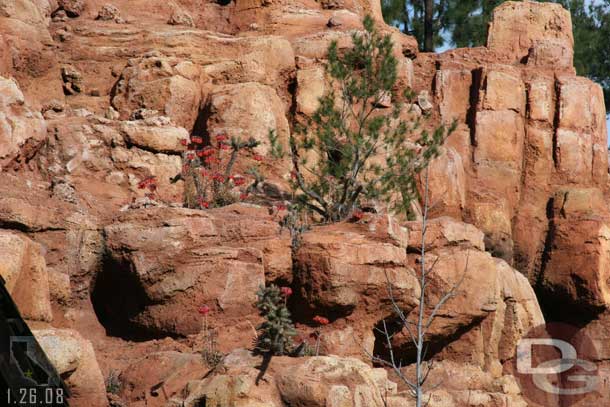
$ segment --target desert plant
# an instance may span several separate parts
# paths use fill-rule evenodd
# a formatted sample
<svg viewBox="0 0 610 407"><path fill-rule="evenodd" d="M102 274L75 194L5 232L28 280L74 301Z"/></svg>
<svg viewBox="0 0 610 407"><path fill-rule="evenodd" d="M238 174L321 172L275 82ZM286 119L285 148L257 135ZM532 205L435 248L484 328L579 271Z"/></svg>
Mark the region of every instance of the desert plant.
<svg viewBox="0 0 610 407"><path fill-rule="evenodd" d="M208 315L211 310L209 306L205 305L198 308L198 312L202 317L202 324L203 346L201 352L203 358L205 362L209 367L214 368L222 360L223 354L217 350L216 346L217 344L216 337L216 333L210 329L208 321Z"/></svg>
<svg viewBox="0 0 610 407"><path fill-rule="evenodd" d="M286 305L286 301L289 294L287 290L281 289L275 285L271 285L268 287L260 287L257 293L258 298L256 304L260 314L266 319L257 328L259 334L257 338L257 350L275 355L283 355L289 353L292 347L292 337L296 335L296 331L291 319L291 315Z"/></svg>
<svg viewBox="0 0 610 407"><path fill-rule="evenodd" d="M110 370L107 377L106 378L106 392L109 393L116 395L119 394L122 385L119 372L115 370Z"/></svg>
<svg viewBox="0 0 610 407"><path fill-rule="evenodd" d="M312 320L320 326L314 331L314 335L316 339L315 350L315 356L319 355L321 337L322 333L321 331L321 327L329 324L329 320L327 318L320 316L316 315Z"/></svg>
<svg viewBox="0 0 610 407"><path fill-rule="evenodd" d="M182 178L187 184L185 191L185 207L205 209L224 206L247 198L255 183L260 183L260 177L255 167L251 167L244 175L233 174L234 167L242 153L249 152L256 163L263 161L262 156L253 151L260 143L252 138L245 141L222 133L215 136L215 145L205 145L202 136L192 136L190 140L183 140L182 144L186 146L187 150L183 155L183 163L182 172L172 179L172 183Z"/></svg>
<svg viewBox="0 0 610 407"><path fill-rule="evenodd" d="M413 99L413 93L407 89L401 97L395 90L397 78L397 61L393 54L393 43L388 35L382 35L375 29L372 17L368 16L364 19L364 32L352 34L353 47L341 55L335 41L329 46L326 70L331 79L330 89L319 101L319 107L306 123L295 126L295 134L290 139L290 144L293 168L291 175L294 190L298 193L296 200L328 222L340 221L348 217L355 208L360 207L363 200L377 200L390 204L393 210L406 210L417 195L415 177L438 153L438 148L452 128L438 127L430 133L420 127L420 119L404 120L414 116L409 107L397 101ZM316 160L307 160L305 156L315 156Z"/></svg>

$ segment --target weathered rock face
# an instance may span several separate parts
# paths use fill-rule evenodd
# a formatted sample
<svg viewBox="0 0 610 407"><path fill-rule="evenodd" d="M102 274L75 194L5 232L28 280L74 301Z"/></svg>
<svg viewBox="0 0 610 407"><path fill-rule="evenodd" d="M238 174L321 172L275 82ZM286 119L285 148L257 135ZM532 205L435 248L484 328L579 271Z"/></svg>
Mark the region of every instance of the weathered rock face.
<svg viewBox="0 0 610 407"><path fill-rule="evenodd" d="M492 21L488 34L488 46L490 50L499 52L510 57L516 62L521 62L525 59L529 65L529 57L535 52L539 63L544 49L563 57L559 60L564 63L558 67L572 69L573 50L574 42L571 26L571 17L568 11L558 4L549 5L536 2L527 2L523 4L516 2L506 2L494 10Z"/></svg>
<svg viewBox="0 0 610 407"><path fill-rule="evenodd" d="M383 398L397 393L396 383L388 380L387 372L383 369L373 369L358 359L329 356L298 358L274 357L262 380L258 381L259 371L255 368L261 361L261 357L254 357L247 351L238 349L227 356L213 374L200 381L191 381L186 390L185 406L195 406L203 399L220 407L239 405L261 407L282 406L288 403L292 405L323 406L383 406ZM176 397L174 403L181 403L180 399Z"/></svg>
<svg viewBox="0 0 610 407"><path fill-rule="evenodd" d="M608 284L608 263L610 259L610 228L608 224L608 210L601 191L595 188L568 188L558 192L553 201L553 222L549 233L548 260L544 265L540 279L542 287L551 293L555 293L559 303L562 299L568 307L578 305L581 310L598 311L609 306L610 294Z"/></svg>
<svg viewBox="0 0 610 407"><path fill-rule="evenodd" d="M274 89L268 86L253 82L218 87L210 96L209 115L207 122L207 130L211 135L224 133L233 135L245 140L251 137L261 143L256 149L258 153L268 157L271 148L268 134L273 130L278 138L278 143L286 152L288 148L289 126L284 105Z"/></svg>
<svg viewBox="0 0 610 407"><path fill-rule="evenodd" d="M204 363L200 354L194 354L171 351L165 351L148 355L136 361L125 369L119 377L120 388L119 393L121 397L132 405L165 406L173 397L178 396L189 381L198 380L205 376L209 369Z"/></svg>
<svg viewBox="0 0 610 407"><path fill-rule="evenodd" d="M439 68L433 78L423 76L416 86L426 89L433 81L439 116L446 122L458 120L458 129L447 142L461 158L461 165L448 155L443 159L445 171L431 170L431 190L441 208L435 213L456 215L484 230L487 251L512 263L534 283L541 269L551 221L546 208L555 193L565 187L597 188L605 194L608 170L606 152L607 138L605 114L600 87L587 79L575 76L572 65L573 41L570 16L561 6L534 2L506 2L495 10L490 28L487 47L470 50L455 50L432 56L421 56L415 72L427 69L427 58L433 59ZM459 181L463 167L465 182Z"/></svg>
<svg viewBox="0 0 610 407"><path fill-rule="evenodd" d="M194 126L199 110L202 97L202 75L201 68L190 61L164 57L158 52L147 53L143 58L129 60L112 92L112 105L121 114L124 119L129 118L136 109L148 109L155 110L169 117L177 124L190 130Z"/></svg>
<svg viewBox="0 0 610 407"><path fill-rule="evenodd" d="M0 76L0 169L10 165L12 161L22 162L30 159L46 136L46 125L42 116L39 112L33 112L26 103L24 96L19 87L16 81Z"/></svg>
<svg viewBox="0 0 610 407"><path fill-rule="evenodd" d="M118 395L130 405L198 405L202 399L219 406L280 407L284 405L375 406L387 395L388 406L411 405L381 371L344 356L363 358L363 350L384 355L383 341L374 329L382 319L393 320L387 278L406 313L414 308L419 297L421 224L368 214L359 222L312 227L292 253L289 235L264 208L241 205L210 211L181 210L184 182L170 182L182 169L183 140L194 134L211 143L219 132L261 141L257 152L265 157L262 173L274 188L272 201L281 200L290 165L270 155L268 132L274 129L285 151L292 126L314 112L320 96L330 89L323 65L330 42L336 39L340 52L352 45L351 32L362 29L362 15L372 14L380 30L393 36L400 90L410 85L418 96L414 117L425 111L436 122L458 120L457 128L430 167L430 197L434 205L425 240L427 265L436 263L427 294L428 311L458 281L456 296L446 303L427 336L435 360L444 359L435 375L446 377L443 387L433 392L430 405L525 405L506 369L524 332L544 321L531 285L536 283L549 315L584 317L592 321L583 329L596 340L599 364L607 371L604 343L608 336L608 178L605 112L601 87L574 74L571 16L556 3L506 2L494 12L486 47L448 51L440 55L418 54L416 41L383 24L378 0L283 2L239 0L234 2L131 0L7 0L0 7L0 168L0 253L6 261L0 270L24 315L38 324L77 325L83 336L92 339L105 374L119 366L124 385ZM289 301L301 339L319 330L321 352L343 357L274 358L263 380L256 384L261 358L234 351L210 375L195 352L201 323L197 308L205 303L213 309L208 319L222 352L251 344L259 317L253 307L257 286L274 282L293 287L295 294ZM40 337L83 405L105 405L104 387L90 344L71 331L47 331ZM405 363L412 361L412 347L399 331L392 342ZM143 342L99 339L97 317L109 333ZM137 185L147 177L156 177L154 200ZM182 348L147 338L175 335ZM322 328L310 323L316 313L332 321ZM149 343L153 351L140 354Z"/></svg>
<svg viewBox="0 0 610 407"><path fill-rule="evenodd" d="M401 306L411 309L415 306L419 289L419 284L413 271L406 266L406 246L408 239L408 231L396 224L395 220L389 218L377 220L367 226L344 224L320 227L304 234L295 256L296 276L303 297L315 313L342 316L351 314L389 312L390 308L387 299L387 282L390 281L396 297L401 299Z"/></svg>
<svg viewBox="0 0 610 407"><path fill-rule="evenodd" d="M106 243L110 256L109 263L96 279L93 295L95 307L109 330L125 336L131 330L142 330L156 335L165 334L183 335L199 332L202 323L196 309L205 303L213 308L211 322L215 326L222 321L233 320L245 329L252 330L246 318L256 321L256 311L253 306L257 289L268 281L291 281L290 238L264 209L240 205L232 206L208 212L183 209L155 208L132 211L117 222L105 228ZM116 289L124 290L123 295L111 295ZM243 336L244 345L250 339ZM109 294L117 300L108 300Z"/></svg>

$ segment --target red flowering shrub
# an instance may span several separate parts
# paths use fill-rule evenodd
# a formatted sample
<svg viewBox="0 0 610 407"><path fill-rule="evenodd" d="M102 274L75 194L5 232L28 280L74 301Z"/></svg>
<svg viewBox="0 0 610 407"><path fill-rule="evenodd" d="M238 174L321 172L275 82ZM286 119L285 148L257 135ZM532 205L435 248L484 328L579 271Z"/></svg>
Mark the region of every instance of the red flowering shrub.
<svg viewBox="0 0 610 407"><path fill-rule="evenodd" d="M150 199L155 199L155 194L154 194L157 188L156 180L157 179L153 176L146 178L138 183L138 188L141 189L146 189L150 192L148 192L144 195Z"/></svg>
<svg viewBox="0 0 610 407"><path fill-rule="evenodd" d="M314 331L313 335L315 336L316 340L315 351L315 355L318 356L319 354L321 336L321 332L320 328L319 328ZM322 326L328 325L329 324L329 320L327 318L317 315L313 318L313 321Z"/></svg>
<svg viewBox="0 0 610 407"><path fill-rule="evenodd" d="M249 151L253 154L252 158L258 162L262 161L262 156L253 153L254 148L260 143L252 138L245 142L235 137L230 138L225 133L214 136L215 145L204 145L204 139L199 136L192 136L189 141L183 140L188 149L183 156L184 163L181 174L174 179L184 179L187 183L185 190L185 205L190 208L205 209L224 206L247 198L252 186L247 186L247 176L233 174L233 170L241 152ZM257 176L254 168L249 171L253 176L254 182Z"/></svg>

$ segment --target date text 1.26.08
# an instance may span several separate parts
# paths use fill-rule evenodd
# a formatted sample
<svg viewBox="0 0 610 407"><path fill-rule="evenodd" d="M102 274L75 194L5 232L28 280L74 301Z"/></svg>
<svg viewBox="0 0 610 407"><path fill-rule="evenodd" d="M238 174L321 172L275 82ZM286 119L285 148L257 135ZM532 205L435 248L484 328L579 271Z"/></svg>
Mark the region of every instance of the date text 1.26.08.
<svg viewBox="0 0 610 407"><path fill-rule="evenodd" d="M7 389L7 393L4 398L7 402L7 406L42 406L46 407L59 406L63 406L65 401L64 389L60 387L55 388L51 387L24 387L26 388L12 389Z"/></svg>

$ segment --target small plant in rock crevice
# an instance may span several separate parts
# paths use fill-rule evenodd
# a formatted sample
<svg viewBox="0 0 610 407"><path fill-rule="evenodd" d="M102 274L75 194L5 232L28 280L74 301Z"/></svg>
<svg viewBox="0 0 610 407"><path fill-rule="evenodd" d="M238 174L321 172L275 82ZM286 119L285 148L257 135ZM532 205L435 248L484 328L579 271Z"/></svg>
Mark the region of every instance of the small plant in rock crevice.
<svg viewBox="0 0 610 407"><path fill-rule="evenodd" d="M319 356L320 345L322 333L321 331L321 327L329 324L329 320L327 318L317 315L312 320L320 326L313 332L313 334L316 340L315 349L315 356Z"/></svg>
<svg viewBox="0 0 610 407"><path fill-rule="evenodd" d="M115 370L110 370L106 379L106 392L111 394L118 395L121 389L122 385L119 372Z"/></svg>
<svg viewBox="0 0 610 407"><path fill-rule="evenodd" d="M286 355L292 350L293 344L292 338L296 335L296 331L286 304L288 297L292 292L288 287L280 288L275 285L271 285L268 287L260 287L257 293L257 299L256 306L260 314L266 319L256 328L259 333L257 340L256 347L257 351L269 353L273 355Z"/></svg>
<svg viewBox="0 0 610 407"><path fill-rule="evenodd" d="M138 189L146 189L148 192L145 193L145 196L150 199L153 200L155 199L155 193L157 189L157 181L155 176L151 176L141 180L138 184Z"/></svg>
<svg viewBox="0 0 610 407"><path fill-rule="evenodd" d="M202 325L203 345L201 353L206 365L212 368L218 365L224 355L217 350L216 332L210 329L208 321L208 315L211 310L206 304L198 308L198 312L202 317Z"/></svg>
<svg viewBox="0 0 610 407"><path fill-rule="evenodd" d="M191 136L190 140L183 140L182 144L188 149L183 154L183 164L181 173L172 179L172 183L180 179L185 180L185 200L184 205L189 208L206 209L225 206L246 199L260 181L260 175L254 165L244 174L234 174L234 168L242 153L249 152L257 165L265 159L253 150L261 143L252 138L244 141L236 137L230 137L224 133L214 136L215 145L206 145L203 138L199 136Z"/></svg>

